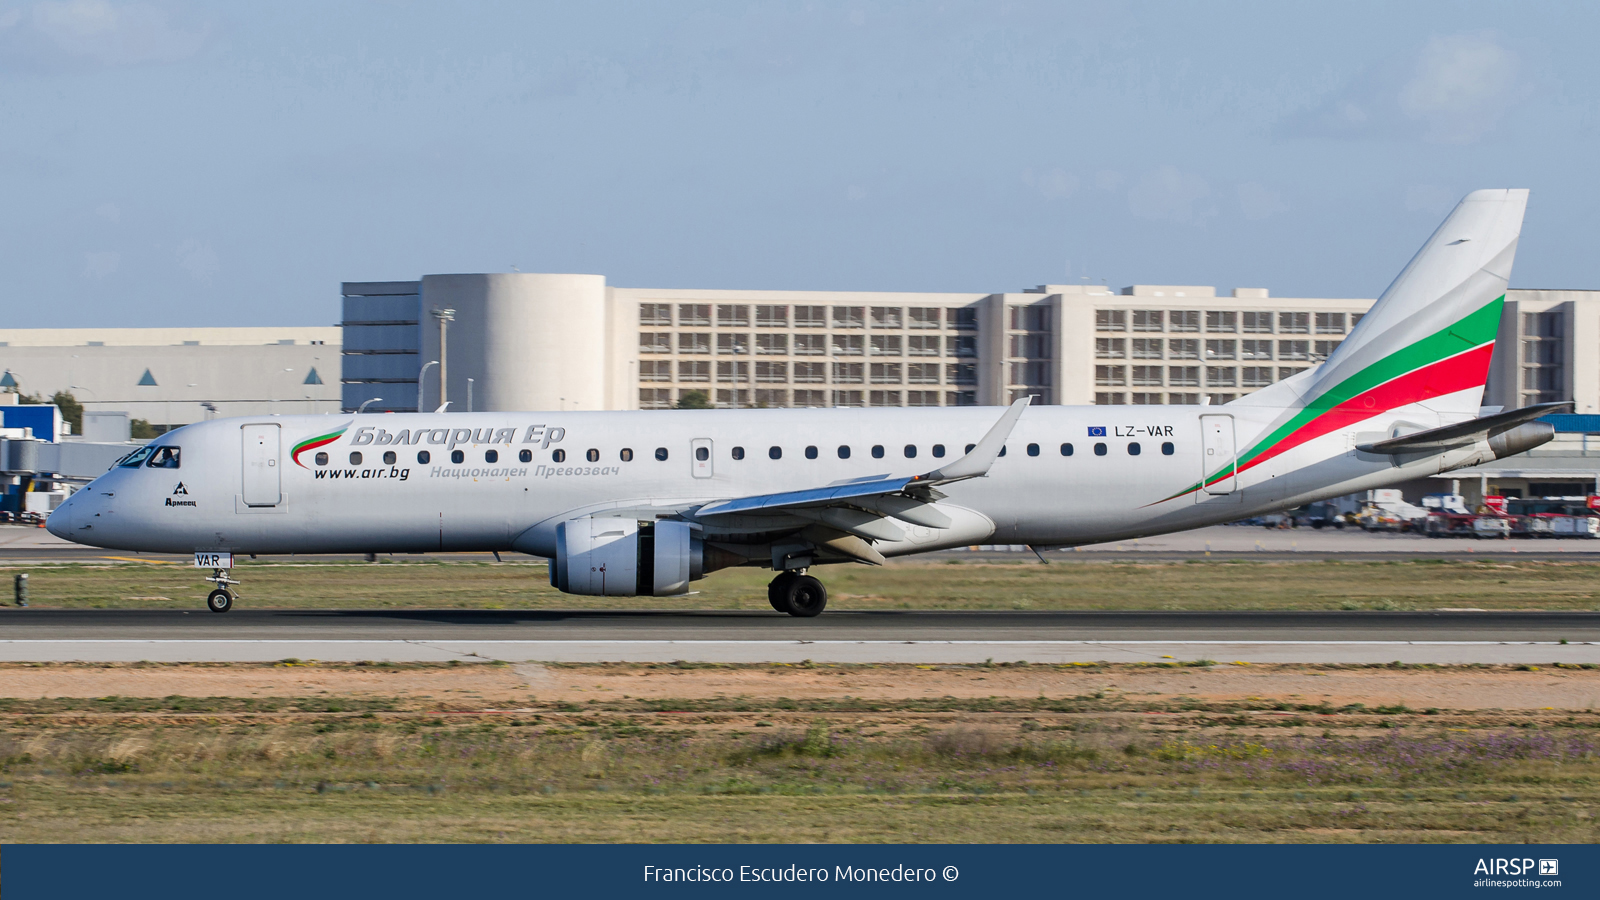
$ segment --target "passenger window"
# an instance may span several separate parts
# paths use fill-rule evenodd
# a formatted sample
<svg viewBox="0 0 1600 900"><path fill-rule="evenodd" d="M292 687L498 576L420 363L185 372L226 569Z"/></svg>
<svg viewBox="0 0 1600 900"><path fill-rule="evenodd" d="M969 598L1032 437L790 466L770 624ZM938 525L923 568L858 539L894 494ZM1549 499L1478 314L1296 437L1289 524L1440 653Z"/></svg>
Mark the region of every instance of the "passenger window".
<svg viewBox="0 0 1600 900"><path fill-rule="evenodd" d="M397 460L397 456L395 452L391 451L386 451L382 458L385 465L394 465ZM495 451L490 451L491 455Z"/></svg>
<svg viewBox="0 0 1600 900"><path fill-rule="evenodd" d="M599 461L600 455L600 450L592 448L586 451L586 459L591 462L595 462Z"/></svg>
<svg viewBox="0 0 1600 900"><path fill-rule="evenodd" d="M485 459L487 463L498 463L498 451L494 449L488 449L485 454Z"/></svg>
<svg viewBox="0 0 1600 900"><path fill-rule="evenodd" d="M932 455L936 458L943 458L945 455L945 448L943 444L935 444L932 448Z"/></svg>
<svg viewBox="0 0 1600 900"><path fill-rule="evenodd" d="M464 451L460 450L453 450L450 454L451 463L460 464L464 462Z"/></svg>
<svg viewBox="0 0 1600 900"><path fill-rule="evenodd" d="M326 466L329 461L329 455L325 452L318 452L314 458L316 465L321 466Z"/></svg>
<svg viewBox="0 0 1600 900"><path fill-rule="evenodd" d="M878 459L884 458L885 453L883 445L874 445L871 449L871 454L873 458Z"/></svg>
<svg viewBox="0 0 1600 900"><path fill-rule="evenodd" d="M552 452L552 460L557 463L564 462L566 457L565 451L562 449L557 449Z"/></svg>
<svg viewBox="0 0 1600 900"><path fill-rule="evenodd" d="M904 449L904 454L906 458L915 458L917 455L917 447L914 445L907 444Z"/></svg>
<svg viewBox="0 0 1600 900"><path fill-rule="evenodd" d="M1171 442L1164 442L1161 447L1162 454L1169 456L1173 455L1175 451L1175 445Z"/></svg>
<svg viewBox="0 0 1600 900"><path fill-rule="evenodd" d="M1128 445L1128 451L1129 455L1134 456L1140 455L1141 451L1141 445L1137 442L1130 442Z"/></svg>
<svg viewBox="0 0 1600 900"><path fill-rule="evenodd" d="M769 448L769 458L776 460L781 459L782 455L782 448L778 446L773 446Z"/></svg>
<svg viewBox="0 0 1600 900"><path fill-rule="evenodd" d="M742 446L736 446L732 448L731 455L734 460L743 460L746 452Z"/></svg>
<svg viewBox="0 0 1600 900"><path fill-rule="evenodd" d="M1105 456L1107 452L1106 444L1102 443L1096 443L1093 448L1096 456Z"/></svg>
<svg viewBox="0 0 1600 900"><path fill-rule="evenodd" d="M423 451L419 451L417 455L417 463L424 465L429 463L431 459L431 454L425 450Z"/></svg>
<svg viewBox="0 0 1600 900"><path fill-rule="evenodd" d="M697 461L707 461L709 458L709 448L701 446L703 447L695 448L694 454Z"/></svg>
<svg viewBox="0 0 1600 900"><path fill-rule="evenodd" d="M633 457L633 451L629 448L625 448L620 451L619 456L621 461L628 462L632 461ZM739 448L741 452L742 455L742 448Z"/></svg>
<svg viewBox="0 0 1600 900"><path fill-rule="evenodd" d="M1026 446L1027 455L1031 457L1036 457L1040 455L1040 446L1036 443L1031 443Z"/></svg>
<svg viewBox="0 0 1600 900"><path fill-rule="evenodd" d="M1071 443L1063 443L1060 447L1060 452L1062 456L1067 457L1073 456L1074 448Z"/></svg>
<svg viewBox="0 0 1600 900"><path fill-rule="evenodd" d="M361 452L357 451L354 451L349 454L349 461L351 465L361 465L363 460L363 456Z"/></svg>
<svg viewBox="0 0 1600 900"><path fill-rule="evenodd" d="M654 455L658 461L665 461L669 458L669 454L667 448L661 447L655 450Z"/></svg>
<svg viewBox="0 0 1600 900"><path fill-rule="evenodd" d="M849 459L851 456L851 448L847 445L839 445L837 452L839 459Z"/></svg>
<svg viewBox="0 0 1600 900"><path fill-rule="evenodd" d="M147 445L134 451L123 459L118 465L122 467L136 468L143 464L149 457L155 448Z"/></svg>
<svg viewBox="0 0 1600 900"><path fill-rule="evenodd" d="M814 446L806 446L804 453L806 459L817 459L819 451L817 447L813 445Z"/></svg>
<svg viewBox="0 0 1600 900"><path fill-rule="evenodd" d="M971 453L975 446L975 444L966 444L965 447L964 453Z"/></svg>
<svg viewBox="0 0 1600 900"><path fill-rule="evenodd" d="M525 463L531 462L532 456L532 450L524 449L519 452L518 457L519 461Z"/></svg>
<svg viewBox="0 0 1600 900"><path fill-rule="evenodd" d="M147 464L149 467L156 468L176 469L180 468L180 448L173 446L156 447Z"/></svg>

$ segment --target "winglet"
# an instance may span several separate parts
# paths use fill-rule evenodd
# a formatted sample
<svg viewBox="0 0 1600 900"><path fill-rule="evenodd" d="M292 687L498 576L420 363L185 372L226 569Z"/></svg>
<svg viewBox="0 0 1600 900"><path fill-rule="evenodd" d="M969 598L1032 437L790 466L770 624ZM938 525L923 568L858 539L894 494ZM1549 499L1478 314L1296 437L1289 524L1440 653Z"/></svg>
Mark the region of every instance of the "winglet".
<svg viewBox="0 0 1600 900"><path fill-rule="evenodd" d="M936 484L968 479L985 475L998 457L1004 445L1025 408L1030 405L1032 397L1028 396L1015 401L977 444L964 456L944 467L913 479L912 484Z"/></svg>

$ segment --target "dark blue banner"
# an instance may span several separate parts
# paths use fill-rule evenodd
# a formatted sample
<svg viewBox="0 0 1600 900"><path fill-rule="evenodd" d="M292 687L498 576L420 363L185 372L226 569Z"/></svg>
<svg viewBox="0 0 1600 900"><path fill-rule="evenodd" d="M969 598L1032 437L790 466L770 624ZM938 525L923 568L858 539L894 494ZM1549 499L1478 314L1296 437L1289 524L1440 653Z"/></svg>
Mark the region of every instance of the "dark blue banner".
<svg viewBox="0 0 1600 900"><path fill-rule="evenodd" d="M105 846L7 845L0 852L0 878L7 900L49 900L220 897L229 900L444 898L472 895L611 897L834 897L838 896L937 897L1030 893L1039 897L1073 896L1219 898L1261 897L1328 898L1407 898L1523 896L1590 897L1600 895L1600 847L1589 845L1191 845L1027 846L635 845L620 846L338 845Z"/></svg>

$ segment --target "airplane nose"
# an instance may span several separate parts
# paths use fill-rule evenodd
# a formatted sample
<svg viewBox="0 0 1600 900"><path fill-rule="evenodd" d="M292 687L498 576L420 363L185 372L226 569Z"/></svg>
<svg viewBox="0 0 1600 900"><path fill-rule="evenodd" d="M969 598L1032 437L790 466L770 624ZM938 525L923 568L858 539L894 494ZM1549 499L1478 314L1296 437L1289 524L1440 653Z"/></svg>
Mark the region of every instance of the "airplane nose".
<svg viewBox="0 0 1600 900"><path fill-rule="evenodd" d="M73 540L72 529L76 508L80 505L75 496L66 499L53 511L48 515L45 524L48 531L57 537L66 540Z"/></svg>

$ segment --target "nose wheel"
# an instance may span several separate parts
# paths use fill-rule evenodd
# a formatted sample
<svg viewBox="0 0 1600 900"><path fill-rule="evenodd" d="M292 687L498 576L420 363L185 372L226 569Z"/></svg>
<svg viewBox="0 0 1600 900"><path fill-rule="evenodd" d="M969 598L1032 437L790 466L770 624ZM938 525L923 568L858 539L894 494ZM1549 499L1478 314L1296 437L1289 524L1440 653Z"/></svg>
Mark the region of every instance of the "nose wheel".
<svg viewBox="0 0 1600 900"><path fill-rule="evenodd" d="M769 603L776 611L797 617L814 617L823 613L827 603L827 591L820 579L799 572L787 571L780 574L768 584Z"/></svg>
<svg viewBox="0 0 1600 900"><path fill-rule="evenodd" d="M228 577L228 569L217 568L212 576L208 576L205 580L215 583L217 587L207 596L207 607L209 611L216 613L226 613L232 609L235 599L235 594L228 589L239 582Z"/></svg>

